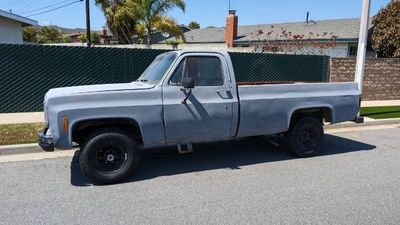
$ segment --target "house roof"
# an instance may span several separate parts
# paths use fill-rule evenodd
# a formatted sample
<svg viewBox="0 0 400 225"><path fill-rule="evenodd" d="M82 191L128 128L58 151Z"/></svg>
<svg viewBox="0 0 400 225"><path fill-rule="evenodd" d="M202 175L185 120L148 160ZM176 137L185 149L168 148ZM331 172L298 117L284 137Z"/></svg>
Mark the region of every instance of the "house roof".
<svg viewBox="0 0 400 225"><path fill-rule="evenodd" d="M32 20L28 18L24 17L8 12L1 10L0 11L0 17L3 17L12 20L17 21L21 23L23 27L26 26L37 26L38 24L38 22L34 20Z"/></svg>
<svg viewBox="0 0 400 225"><path fill-rule="evenodd" d="M282 41L290 39L290 35L300 35L305 39L312 38L310 39L327 40L332 39L333 35L337 41L354 41L358 40L360 23L360 18L353 18L351 19L337 19L329 20L309 21L309 23L303 22L280 23L274 24L265 24L241 26L238 27L238 36L234 43L252 42L269 40L278 41ZM224 43L225 28L203 28L187 32L184 34L186 43Z"/></svg>
<svg viewBox="0 0 400 225"><path fill-rule="evenodd" d="M223 43L224 41L225 32L225 28L204 28L202 29L197 29L189 31L185 33L184 32L185 41L189 43Z"/></svg>

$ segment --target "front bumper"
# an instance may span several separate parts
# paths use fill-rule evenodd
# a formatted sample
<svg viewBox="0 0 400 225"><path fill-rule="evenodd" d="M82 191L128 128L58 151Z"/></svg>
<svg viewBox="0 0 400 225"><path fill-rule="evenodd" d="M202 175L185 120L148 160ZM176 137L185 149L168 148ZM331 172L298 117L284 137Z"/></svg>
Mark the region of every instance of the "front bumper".
<svg viewBox="0 0 400 225"><path fill-rule="evenodd" d="M43 128L38 134L38 143L41 148L45 151L50 152L54 151L54 146L53 139L51 135L46 135L48 128Z"/></svg>

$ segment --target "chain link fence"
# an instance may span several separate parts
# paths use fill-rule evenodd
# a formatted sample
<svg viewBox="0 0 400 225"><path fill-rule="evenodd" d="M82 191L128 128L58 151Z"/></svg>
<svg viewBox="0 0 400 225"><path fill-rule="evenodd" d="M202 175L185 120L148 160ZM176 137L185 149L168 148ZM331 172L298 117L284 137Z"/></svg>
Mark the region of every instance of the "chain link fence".
<svg viewBox="0 0 400 225"><path fill-rule="evenodd" d="M81 85L131 82L137 79L154 59L158 55L168 50L161 50L118 48L93 48L58 46L30 45L16 45L0 44L0 113L42 111L44 94L51 88ZM324 82L329 80L329 57L319 56L304 56L246 53L229 53L233 61L237 80L241 82L280 81L299 81Z"/></svg>

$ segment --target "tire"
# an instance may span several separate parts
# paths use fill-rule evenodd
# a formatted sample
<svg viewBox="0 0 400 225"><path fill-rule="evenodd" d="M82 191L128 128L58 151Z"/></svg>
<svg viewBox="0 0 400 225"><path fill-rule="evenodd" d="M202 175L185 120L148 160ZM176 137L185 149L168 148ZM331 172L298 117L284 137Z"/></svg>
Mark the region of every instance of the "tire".
<svg viewBox="0 0 400 225"><path fill-rule="evenodd" d="M291 126L289 130L285 135L285 141L286 145L290 151L294 154L299 157L310 157L315 155L319 153L321 146L323 142L324 135L324 131L321 122L317 118L311 117L304 117L292 122Z"/></svg>
<svg viewBox="0 0 400 225"><path fill-rule="evenodd" d="M115 128L107 128L96 131L88 136L82 145L83 147L80 154L79 163L82 173L91 181L96 184L111 184L120 182L132 176L139 161L139 152L138 147L134 140L123 130Z"/></svg>

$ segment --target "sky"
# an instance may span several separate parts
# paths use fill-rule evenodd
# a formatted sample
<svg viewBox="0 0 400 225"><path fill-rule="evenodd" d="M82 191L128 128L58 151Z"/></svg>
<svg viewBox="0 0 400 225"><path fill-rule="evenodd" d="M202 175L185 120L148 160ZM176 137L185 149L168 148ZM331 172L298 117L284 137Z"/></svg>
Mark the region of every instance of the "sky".
<svg viewBox="0 0 400 225"><path fill-rule="evenodd" d="M305 20L306 12L310 12L310 19L315 20L327 19L350 18L360 17L362 0L231 0L231 9L235 9L239 18L239 25L245 25L301 21ZM78 2L63 8L50 12L39 15L29 16L32 14L38 13L65 5L78 0L0 0L0 9L7 11L12 10L13 13L22 15L38 21L40 25L56 25L68 28L84 28L86 23L85 18L85 6L84 2ZM225 20L229 6L229 0L185 0L186 4L186 8L185 12L178 10L173 10L168 14L177 20L179 24L187 24L191 21L197 21L202 27L213 26L221 27L225 26ZM94 0L90 0L91 10L91 28L96 31L106 24L103 13L99 6L94 5ZM371 15L375 15L381 8L387 4L390 0L372 0Z"/></svg>

